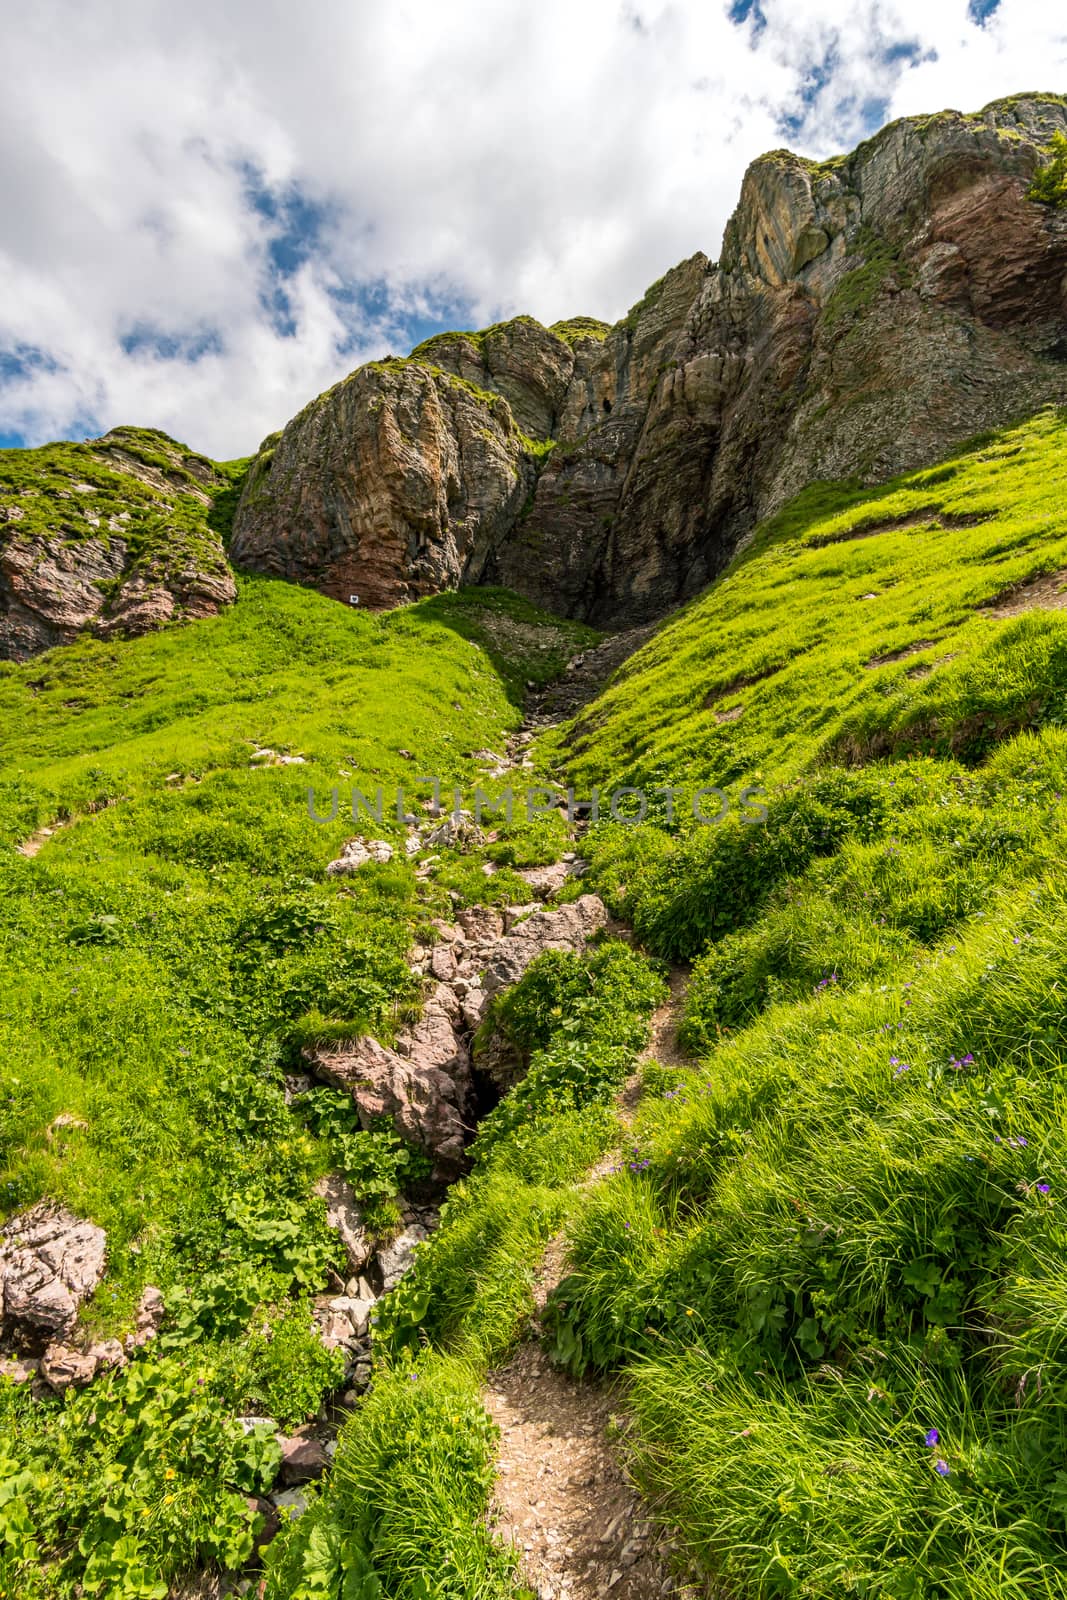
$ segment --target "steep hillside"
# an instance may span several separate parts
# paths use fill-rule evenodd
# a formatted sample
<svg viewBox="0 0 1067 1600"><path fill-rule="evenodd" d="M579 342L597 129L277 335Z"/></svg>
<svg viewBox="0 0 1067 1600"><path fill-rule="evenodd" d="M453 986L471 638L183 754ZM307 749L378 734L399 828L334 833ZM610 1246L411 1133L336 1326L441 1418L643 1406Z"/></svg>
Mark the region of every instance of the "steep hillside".
<svg viewBox="0 0 1067 1600"><path fill-rule="evenodd" d="M1062 1225L1065 943L1067 742L1067 432L1062 414L1051 413L874 495L827 487L807 492L762 530L725 579L656 636L582 717L572 777L676 786L675 821L591 833L592 881L653 953L693 964L680 1032L695 1065L650 1071L626 1160L590 1193L570 1229L570 1273L549 1304L552 1349L569 1370L626 1374L634 1470L663 1517L677 1525L713 1586L756 1596L1029 1597L1067 1595L1063 1473L1067 1243ZM729 791L729 814L717 826L694 823L688 796L718 781ZM763 821L743 821L736 792L747 781L765 787Z"/></svg>
<svg viewBox="0 0 1067 1600"><path fill-rule="evenodd" d="M353 1330L328 1307L351 1279L376 1278L374 1251L437 1197L426 1153L397 1138L387 1118L360 1122L348 1096L310 1080L304 1053L371 1033L388 1044L419 1013L424 984L408 953L454 905L444 881L421 882L403 847L411 831L394 813L397 788L427 830L425 775L469 786L518 725L523 684L552 677L591 634L498 593L440 598L387 618L371 618L270 580L241 579L239 604L215 617L132 641L83 639L30 664L0 666L0 991L0 1208L10 1225L0 1238L0 1590L21 1596L159 1596L189 1567L240 1568L273 1506L254 1498L279 1472L274 1434L313 1422L324 1398L368 1376L341 1343ZM19 1259L19 1242L39 1201L78 1217L93 1244L76 1327L39 1295L48 1273ZM324 871L353 832L352 789L389 795L375 831L396 853L350 874ZM494 888L498 902L529 900L529 886L503 867ZM461 878L462 859L445 847L436 858ZM245 1436L237 1417L272 1418ZM527 836L526 859L539 860L536 826Z"/></svg>
<svg viewBox="0 0 1067 1600"><path fill-rule="evenodd" d="M624 665L609 690L567 731L568 768L580 787L617 781L684 784L789 779L819 763L917 751L977 758L1000 737L1063 716L1060 657L1061 618L1053 615L1067 586L1067 435L1064 412L1050 409L1017 428L984 439L937 467L896 479L874 493L850 483L812 485L756 531L723 578L699 600L671 619Z"/></svg>
<svg viewBox="0 0 1067 1600"><path fill-rule="evenodd" d="M571 1500L587 1507L582 1525L545 1522L562 1504L551 1451L523 1464L516 1447L562 1408L582 1420L609 1403L646 1503L693 1572L665 1580L667 1593L907 1600L1061 1600L1067 1593L1063 1473L1067 1247L1060 1224L1063 1108L1067 760L1065 418L1053 410L873 494L846 485L813 487L761 529L727 575L653 638L574 724L539 741L581 798L627 786L620 813L651 800L644 824L602 820L582 837L586 877L651 954L670 962L681 1009L677 1047L665 1039L618 1099L657 986L613 944L585 958L543 957L493 1008L476 1048L528 1068L471 1143L472 1174L453 1190L436 1232L379 1314L375 1386L341 1435L334 1476L306 1514L274 1542L266 1563L270 1600L370 1586L413 1600L432 1569L444 1594L497 1600L525 1589L484 1521L493 1490L493 1443L478 1394L508 1420L506 1506L535 1549L592 1558L568 1592L637 1594L622 1555L613 1570L596 1565L613 1532L596 1520L603 1479L583 1477ZM508 1361L523 1336L540 1337L560 1371L539 1386L536 1348ZM586 1385L602 1378L620 1385L589 1400Z"/></svg>
<svg viewBox="0 0 1067 1600"><path fill-rule="evenodd" d="M716 264L700 253L670 272L610 331L586 318L548 330L526 316L481 333L439 335L402 360L373 363L316 401L261 448L235 521L234 557L251 567L379 607L462 583L501 582L556 611L616 627L661 615L719 573L749 529L814 479L847 475L869 484L935 460L980 429L1003 426L1067 395L1067 220L1055 182L1055 138L1067 128L1064 97L1033 95L997 102L978 114L910 118L888 127L849 155L819 165L777 150L751 166Z"/></svg>
<svg viewBox="0 0 1067 1600"><path fill-rule="evenodd" d="M21 660L92 629L98 636L137 635L176 620L209 616L235 599L234 581L224 551L246 462L214 463L155 431L118 427L89 444L58 443L33 450L0 450L0 659Z"/></svg>

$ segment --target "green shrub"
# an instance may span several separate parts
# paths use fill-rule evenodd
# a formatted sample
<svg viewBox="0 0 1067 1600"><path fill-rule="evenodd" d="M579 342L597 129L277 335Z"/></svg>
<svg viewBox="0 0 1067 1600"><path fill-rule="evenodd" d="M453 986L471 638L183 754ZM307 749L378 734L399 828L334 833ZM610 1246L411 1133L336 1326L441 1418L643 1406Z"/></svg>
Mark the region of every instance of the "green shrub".
<svg viewBox="0 0 1067 1600"><path fill-rule="evenodd" d="M17 1454L5 1462L5 1488L0 1493L0 1523L10 1579L21 1594L22 1575L43 1578L45 1593L80 1593L133 1600L164 1600L170 1579L192 1567L213 1563L238 1568L250 1554L257 1521L245 1497L270 1487L281 1453L269 1431L248 1433L222 1410L212 1368L167 1357L155 1360L143 1357L121 1371L97 1380L88 1391L68 1394L65 1403L39 1408L4 1381L0 1393L6 1436Z"/></svg>
<svg viewBox="0 0 1067 1600"><path fill-rule="evenodd" d="M1046 165L1039 169L1028 192L1029 199L1045 204L1059 206L1067 204L1067 135L1057 131L1053 136L1049 148L1049 160Z"/></svg>

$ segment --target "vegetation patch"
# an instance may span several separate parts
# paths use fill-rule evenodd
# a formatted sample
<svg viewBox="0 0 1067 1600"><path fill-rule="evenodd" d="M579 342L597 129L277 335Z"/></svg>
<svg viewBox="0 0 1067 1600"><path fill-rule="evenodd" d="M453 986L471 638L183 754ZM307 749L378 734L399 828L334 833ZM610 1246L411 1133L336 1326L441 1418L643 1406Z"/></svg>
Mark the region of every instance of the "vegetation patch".
<svg viewBox="0 0 1067 1600"><path fill-rule="evenodd" d="M421 773L473 790L483 749L502 749L518 723L524 682L549 674L588 634L500 591L443 596L380 617L345 609L308 590L248 577L233 610L178 631L120 643L85 640L0 672L0 880L0 1061L0 1194L5 1218L49 1195L107 1229L108 1271L82 1318L93 1337L124 1337L145 1284L161 1289L168 1313L156 1346L72 1400L38 1400L0 1378L0 1589L42 1600L88 1595L158 1598L187 1566L240 1566L252 1549L258 1514L245 1498L270 1483L278 1460L272 1435L242 1434L236 1416L266 1414L288 1428L313 1417L342 1374L312 1330L309 1296L335 1283L345 1258L314 1185L328 1171L344 1173L378 1237L397 1228L396 1194L423 1181L426 1163L388 1131L358 1129L344 1096L319 1088L287 1104L284 1081L308 1041L373 1033L387 1042L420 1000L406 962L409 947L450 904L442 887L420 897L404 855L343 880L323 871L358 825L341 802L333 821L314 822L308 807L329 818L331 792L398 790L417 804ZM303 765L258 765L251 757L262 748L302 758ZM405 827L387 812L374 830L400 846ZM61 820L31 858L14 846ZM571 1160L591 1147L589 1129L575 1135Z"/></svg>
<svg viewBox="0 0 1067 1600"><path fill-rule="evenodd" d="M1030 199L1049 206L1061 207L1067 204L1067 135L1058 131L1053 137L1047 151L1048 161L1036 173L1028 193Z"/></svg>

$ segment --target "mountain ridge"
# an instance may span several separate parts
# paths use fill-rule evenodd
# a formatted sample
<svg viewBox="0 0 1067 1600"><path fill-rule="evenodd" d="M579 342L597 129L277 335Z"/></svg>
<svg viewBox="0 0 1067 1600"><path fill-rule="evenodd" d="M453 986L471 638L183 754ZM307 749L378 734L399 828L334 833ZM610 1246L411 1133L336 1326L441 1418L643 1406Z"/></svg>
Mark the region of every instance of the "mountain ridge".
<svg viewBox="0 0 1067 1600"><path fill-rule="evenodd" d="M822 162L775 150L750 164L717 262L700 252L667 271L614 327L584 315L547 327L524 315L483 330L437 333L410 353L365 364L305 406L245 463L213 464L151 430L118 430L87 446L44 446L44 452L99 452L121 434L150 440L176 465L199 460L225 510L220 518L201 502L199 538L181 532L190 484L138 488L170 499L151 571L123 550L117 524L88 539L67 515L78 485L52 482L43 452L0 451L0 655L20 659L91 628L136 634L233 601L224 544L235 566L305 584L346 603L378 610L465 585L504 586L559 614L613 629L643 625L689 599L720 573L754 527L814 480L853 480L868 487L937 460L978 433L1005 427L1067 398L1067 211L1034 188L1067 128L1067 97L1030 93L995 101L978 113L943 112L895 121L850 152ZM26 493L52 508L46 527L29 531Z"/></svg>
<svg viewBox="0 0 1067 1600"><path fill-rule="evenodd" d="M1067 104L1061 96L1016 96L969 115L947 112L895 122L849 154L816 164L789 152L772 152L750 165L717 263L700 252L667 272L608 334L565 343L527 317L478 333L439 334L406 357L366 366L306 408L256 458L235 522L233 556L244 564L377 607L463 583L498 582L566 614L611 627L644 622L686 599L718 573L744 534L814 478L854 477L871 484L931 461L982 429L1001 427L1067 396L1067 217L1027 196L1055 135L1067 129ZM455 380L471 386L457 405Z"/></svg>

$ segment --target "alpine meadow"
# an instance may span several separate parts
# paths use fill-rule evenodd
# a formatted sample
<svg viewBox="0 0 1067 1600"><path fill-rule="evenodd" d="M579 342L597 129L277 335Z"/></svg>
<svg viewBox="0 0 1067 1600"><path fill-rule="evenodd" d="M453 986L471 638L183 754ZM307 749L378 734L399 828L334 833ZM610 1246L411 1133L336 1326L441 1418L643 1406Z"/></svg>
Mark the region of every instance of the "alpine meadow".
<svg viewBox="0 0 1067 1600"><path fill-rule="evenodd" d="M750 164L717 261L698 253L664 274L621 320L511 318L361 364L241 460L218 461L147 426L0 452L0 1600L944 1600L1067 1600L1067 96L1036 92L888 123L847 154L819 161L778 149Z"/></svg>

